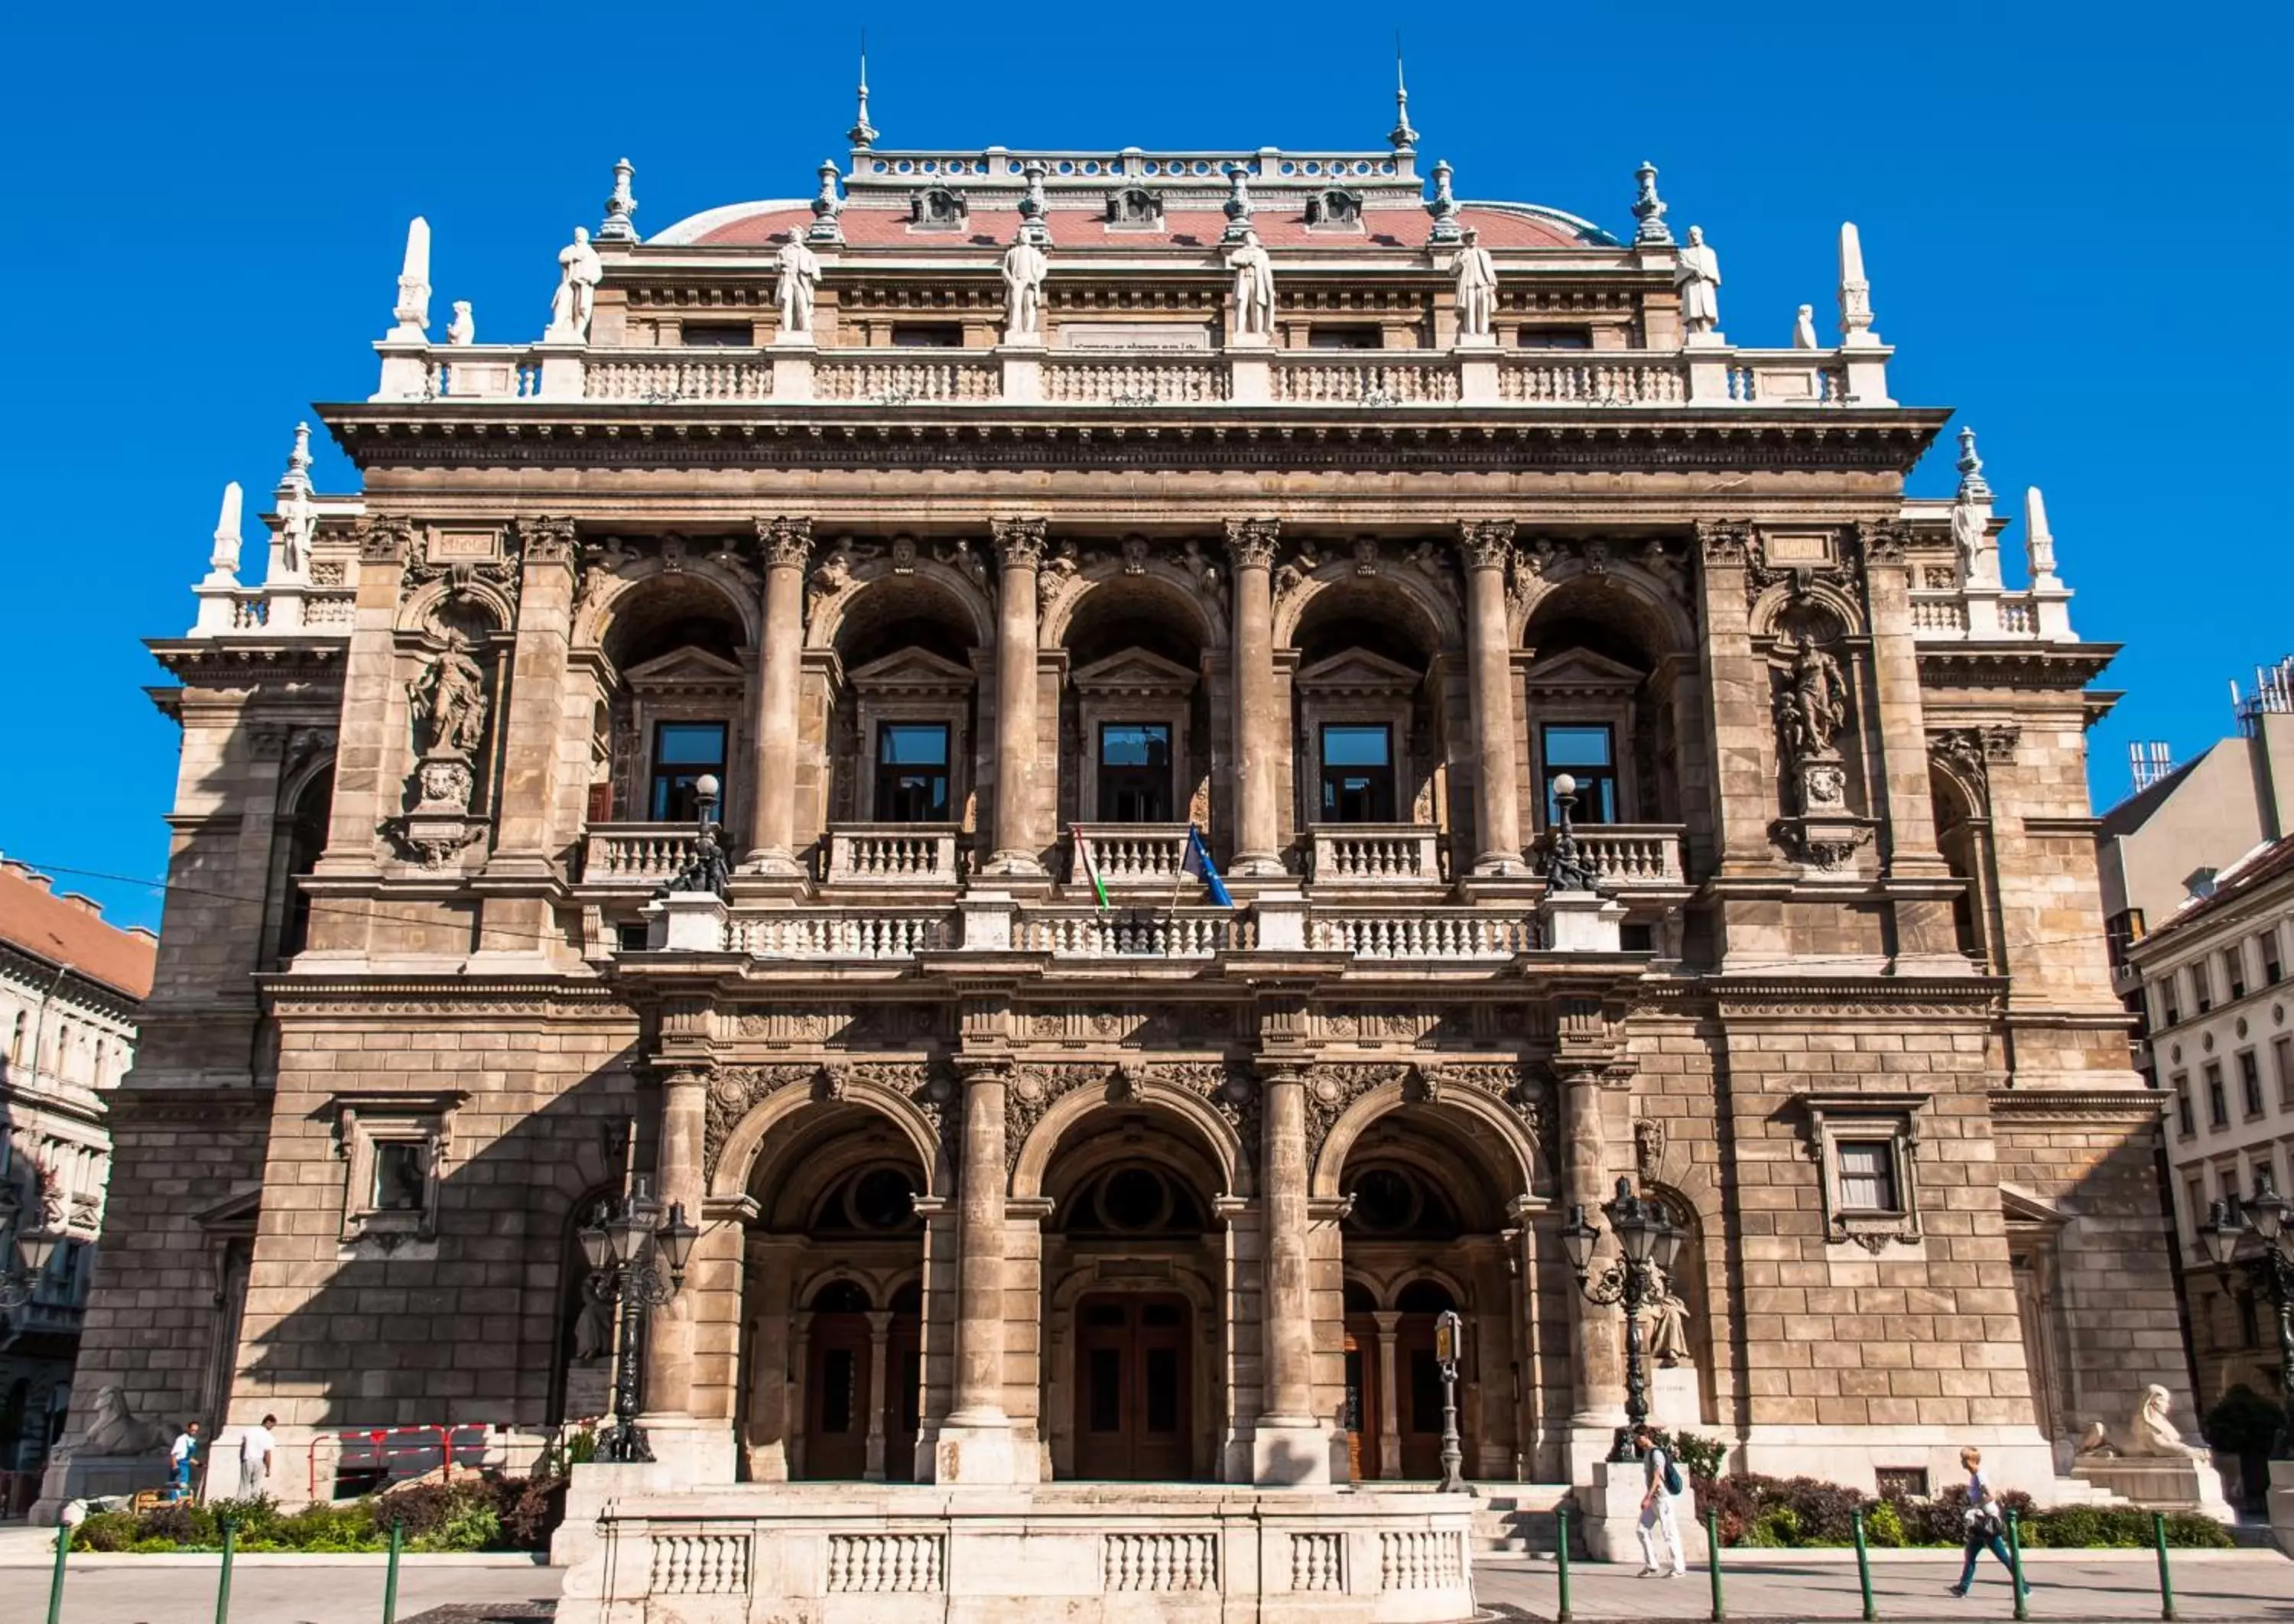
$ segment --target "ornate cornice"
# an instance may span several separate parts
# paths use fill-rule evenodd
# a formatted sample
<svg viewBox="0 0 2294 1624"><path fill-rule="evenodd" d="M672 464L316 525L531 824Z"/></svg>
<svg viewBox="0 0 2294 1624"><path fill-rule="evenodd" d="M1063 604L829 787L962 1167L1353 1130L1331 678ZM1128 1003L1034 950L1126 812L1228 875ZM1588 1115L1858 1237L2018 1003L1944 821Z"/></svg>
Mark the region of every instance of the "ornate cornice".
<svg viewBox="0 0 2294 1624"><path fill-rule="evenodd" d="M1916 651L1923 687L2002 687L2033 690L2075 690L2084 688L2103 673L2119 651L2119 644L2018 643L1985 645L1963 643L1923 646Z"/></svg>
<svg viewBox="0 0 2294 1624"><path fill-rule="evenodd" d="M2051 1117L2070 1119L2100 1119L2145 1122L2156 1119L2166 1110L2169 1095L2138 1084L2114 1089L1996 1088L1989 1092L1989 1108L1995 1116Z"/></svg>
<svg viewBox="0 0 2294 1624"><path fill-rule="evenodd" d="M343 403L323 409L337 440L360 467L470 467L945 469L1267 469L1521 471L1813 470L1907 473L1948 417L1944 412L1841 408L1816 418L1733 408L1706 415L1661 409L1539 413L1533 421L1472 410L1319 411L1277 422L1258 414L1212 419L1200 406L1134 409L1106 421L1092 413L1015 408L989 418L967 407L850 408L824 404L799 415L708 403L520 402L515 411L443 402Z"/></svg>

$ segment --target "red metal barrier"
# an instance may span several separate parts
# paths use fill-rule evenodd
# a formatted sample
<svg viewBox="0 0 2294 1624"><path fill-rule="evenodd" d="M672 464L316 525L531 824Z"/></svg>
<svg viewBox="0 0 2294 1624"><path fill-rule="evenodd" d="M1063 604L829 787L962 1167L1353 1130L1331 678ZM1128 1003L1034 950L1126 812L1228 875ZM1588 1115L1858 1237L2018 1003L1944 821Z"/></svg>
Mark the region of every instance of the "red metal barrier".
<svg viewBox="0 0 2294 1624"><path fill-rule="evenodd" d="M379 1428L342 1428L315 1433L306 1451L306 1489L310 1499L332 1498L345 1476L379 1474L375 1489L386 1489L395 1482L438 1472L449 1482L457 1466L474 1471L484 1464L491 1437L500 1429L486 1421ZM322 1447L335 1449L332 1482L325 1497L320 1495L317 1460Z"/></svg>

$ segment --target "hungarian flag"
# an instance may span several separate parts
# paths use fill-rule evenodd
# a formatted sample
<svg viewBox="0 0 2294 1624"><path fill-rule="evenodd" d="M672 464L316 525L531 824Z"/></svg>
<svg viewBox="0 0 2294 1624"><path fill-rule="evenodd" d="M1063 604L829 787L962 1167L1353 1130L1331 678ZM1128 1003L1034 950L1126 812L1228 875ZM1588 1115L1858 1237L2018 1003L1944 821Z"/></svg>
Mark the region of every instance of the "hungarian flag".
<svg viewBox="0 0 2294 1624"><path fill-rule="evenodd" d="M1074 849L1077 859L1089 881L1100 909L1110 907L1110 898L1089 840L1080 824L1072 824L1071 829Z"/></svg>
<svg viewBox="0 0 2294 1624"><path fill-rule="evenodd" d="M1233 901L1224 883L1198 826L1190 824L1187 851L1182 865L1183 872L1199 876L1208 889L1211 900L1219 906L1232 908Z"/></svg>

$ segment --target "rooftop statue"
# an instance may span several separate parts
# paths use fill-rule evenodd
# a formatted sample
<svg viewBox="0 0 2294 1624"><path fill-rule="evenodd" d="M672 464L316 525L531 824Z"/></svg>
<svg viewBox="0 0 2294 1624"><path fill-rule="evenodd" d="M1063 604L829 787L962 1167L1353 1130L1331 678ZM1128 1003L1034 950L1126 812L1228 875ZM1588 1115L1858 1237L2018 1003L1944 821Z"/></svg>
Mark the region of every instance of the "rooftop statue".
<svg viewBox="0 0 2294 1624"><path fill-rule="evenodd" d="M779 330L784 334L809 335L813 329L814 291L822 273L821 263L804 240L793 233L776 256L777 272L776 300L779 313Z"/></svg>
<svg viewBox="0 0 2294 1624"><path fill-rule="evenodd" d="M1024 228L1007 250L1001 265L1006 301L1005 344L1040 341L1042 288L1049 264L1044 250L1030 240Z"/></svg>
<svg viewBox="0 0 2294 1624"><path fill-rule="evenodd" d="M1481 338L1489 337L1497 280L1494 264L1489 251L1478 246L1476 229L1465 228L1455 269L1459 334L1461 338Z"/></svg>
<svg viewBox="0 0 2294 1624"><path fill-rule="evenodd" d="M1719 324L1717 292L1721 281L1716 252L1704 243L1701 226L1690 227L1687 245L1680 249L1674 280L1680 295L1682 326L1691 338L1706 336L1717 337Z"/></svg>
<svg viewBox="0 0 2294 1624"><path fill-rule="evenodd" d="M467 345L475 343L475 328L471 301L454 301L452 304L453 314L447 329L448 344L455 345Z"/></svg>
<svg viewBox="0 0 2294 1624"><path fill-rule="evenodd" d="M602 262L590 244L587 228L575 227L573 240L557 256L562 276L552 303L549 336L557 341L586 342L593 310L595 291L603 276Z"/></svg>
<svg viewBox="0 0 2294 1624"><path fill-rule="evenodd" d="M1804 304L1798 306L1793 335L1792 347L1801 350L1813 350L1818 347L1813 323L1812 305Z"/></svg>
<svg viewBox="0 0 2294 1624"><path fill-rule="evenodd" d="M1271 335L1274 291L1272 259L1253 229L1245 229L1241 243L1229 251L1228 261L1235 278L1233 292L1237 336L1264 337Z"/></svg>

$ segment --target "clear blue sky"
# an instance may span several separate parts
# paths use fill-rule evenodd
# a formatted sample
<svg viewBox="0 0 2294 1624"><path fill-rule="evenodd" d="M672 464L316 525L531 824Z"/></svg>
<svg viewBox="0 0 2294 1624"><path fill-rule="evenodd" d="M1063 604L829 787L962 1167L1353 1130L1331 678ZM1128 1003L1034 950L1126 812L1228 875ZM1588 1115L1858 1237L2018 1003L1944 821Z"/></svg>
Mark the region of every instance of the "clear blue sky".
<svg viewBox="0 0 2294 1624"><path fill-rule="evenodd" d="M1786 342L1794 305L1812 302L1828 332L1837 223L1859 222L1899 399L1956 408L1976 428L2003 510L2044 486L2080 633L2127 646L2103 684L2128 695L2091 740L2098 806L2125 792L2127 739L2166 738L2183 759L2231 728L2225 681L2293 649L2283 480L2294 373L2289 367L2288 20L2279 6L1948 5L1314 6L986 8L759 5L160 8L37 5L10 28L13 76L0 120L8 160L10 385L0 397L0 509L12 533L6 636L0 638L0 851L45 865L154 877L165 870L175 736L141 690L165 678L138 640L184 630L226 478L262 506L309 402L370 394L408 216L433 223L435 332L455 297L473 299L482 338L537 337L569 227L597 223L615 157L635 162L643 232L728 200L809 194L821 158L844 158L858 26L869 26L874 118L887 144L1377 146L1390 126L1394 24L1403 19L1421 152L1453 163L1461 196L1537 199L1628 231L1635 164L1655 161L1677 226L1700 222L1724 259L1723 326L1738 343ZM65 877L130 923L158 921L149 888ZM319 460L322 489L348 489L354 475L329 443ZM1948 454L1931 454L1915 491L1948 493Z"/></svg>

